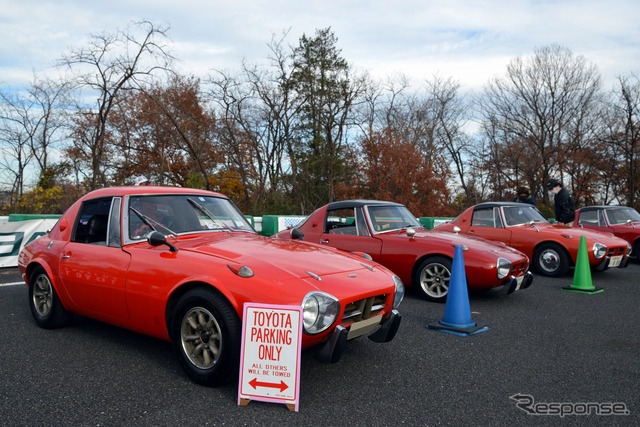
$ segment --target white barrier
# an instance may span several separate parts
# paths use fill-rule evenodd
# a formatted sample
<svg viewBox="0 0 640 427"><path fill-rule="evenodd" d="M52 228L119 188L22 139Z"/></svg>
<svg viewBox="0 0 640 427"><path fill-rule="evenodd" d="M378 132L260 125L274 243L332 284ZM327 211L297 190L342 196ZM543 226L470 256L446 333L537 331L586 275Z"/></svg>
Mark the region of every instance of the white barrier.
<svg viewBox="0 0 640 427"><path fill-rule="evenodd" d="M0 267L15 267L18 265L17 261L19 252L27 243L44 234L57 222L57 219L38 219L13 222L4 221L0 222Z"/></svg>

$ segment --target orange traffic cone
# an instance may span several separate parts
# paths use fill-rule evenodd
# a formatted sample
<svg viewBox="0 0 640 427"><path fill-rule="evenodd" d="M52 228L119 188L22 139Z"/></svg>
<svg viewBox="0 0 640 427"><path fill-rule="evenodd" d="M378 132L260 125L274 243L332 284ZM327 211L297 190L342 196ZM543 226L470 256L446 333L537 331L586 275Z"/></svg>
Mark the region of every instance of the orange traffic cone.
<svg viewBox="0 0 640 427"><path fill-rule="evenodd" d="M490 328L478 324L472 321L468 293L463 254L461 245L456 245L454 253L451 276L449 283L448 293L445 306L445 311L443 319L438 322L428 324L426 327L439 331L461 336L465 336L486 331Z"/></svg>
<svg viewBox="0 0 640 427"><path fill-rule="evenodd" d="M586 238L583 234L580 239L580 243L576 263L573 280L571 286L563 287L562 290L574 292L592 294L604 292L604 289L594 287L592 282L591 273L586 243Z"/></svg>

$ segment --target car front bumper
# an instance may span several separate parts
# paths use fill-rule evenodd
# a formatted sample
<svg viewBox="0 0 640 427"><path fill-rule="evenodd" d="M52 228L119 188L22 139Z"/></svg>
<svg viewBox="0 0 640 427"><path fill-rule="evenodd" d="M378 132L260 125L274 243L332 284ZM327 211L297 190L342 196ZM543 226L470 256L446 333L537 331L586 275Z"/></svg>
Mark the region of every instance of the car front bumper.
<svg viewBox="0 0 640 427"><path fill-rule="evenodd" d="M533 280L533 274L527 270L523 276L519 277L512 277L506 285L507 291L507 295L511 294L517 290L522 289L526 289L532 284Z"/></svg>
<svg viewBox="0 0 640 427"><path fill-rule="evenodd" d="M325 363L334 363L338 362L346 346L348 340L349 330L342 325L338 325L328 339L315 355L316 359ZM399 327L401 320L401 316L399 312L394 309L389 317L382 322L377 329L367 337L373 341L380 343L392 341Z"/></svg>
<svg viewBox="0 0 640 427"><path fill-rule="evenodd" d="M606 270L610 267L611 257L606 256L593 268L597 271L602 271ZM627 254L622 259L620 263L617 267L618 268L626 268L628 265L630 258Z"/></svg>

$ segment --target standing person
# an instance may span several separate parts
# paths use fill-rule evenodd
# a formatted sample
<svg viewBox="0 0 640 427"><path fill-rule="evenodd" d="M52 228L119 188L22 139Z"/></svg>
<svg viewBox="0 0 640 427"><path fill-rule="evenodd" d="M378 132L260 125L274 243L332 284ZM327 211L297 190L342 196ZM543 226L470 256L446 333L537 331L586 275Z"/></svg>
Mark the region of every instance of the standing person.
<svg viewBox="0 0 640 427"><path fill-rule="evenodd" d="M547 187L554 195L555 215L557 223L563 225L572 226L573 224L575 213L575 208L573 199L568 190L564 187L562 183L552 178L548 183Z"/></svg>
<svg viewBox="0 0 640 427"><path fill-rule="evenodd" d="M534 197L530 195L530 192L528 188L524 187L519 187L517 190L517 195L514 199L514 202L525 203L532 204L530 205L535 205L536 201Z"/></svg>

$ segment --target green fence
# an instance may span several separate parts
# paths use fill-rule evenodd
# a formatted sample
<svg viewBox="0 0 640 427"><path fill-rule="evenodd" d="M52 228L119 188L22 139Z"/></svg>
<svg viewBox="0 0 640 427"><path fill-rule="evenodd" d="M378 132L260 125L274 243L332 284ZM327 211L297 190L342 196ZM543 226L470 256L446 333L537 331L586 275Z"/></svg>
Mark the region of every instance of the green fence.
<svg viewBox="0 0 640 427"><path fill-rule="evenodd" d="M431 230L432 229L436 226L445 222L450 221L454 219L453 217L420 217L419 220L420 224L427 229Z"/></svg>
<svg viewBox="0 0 640 427"><path fill-rule="evenodd" d="M62 216L58 214L9 214L8 222L15 222L31 220L42 219L58 219Z"/></svg>

